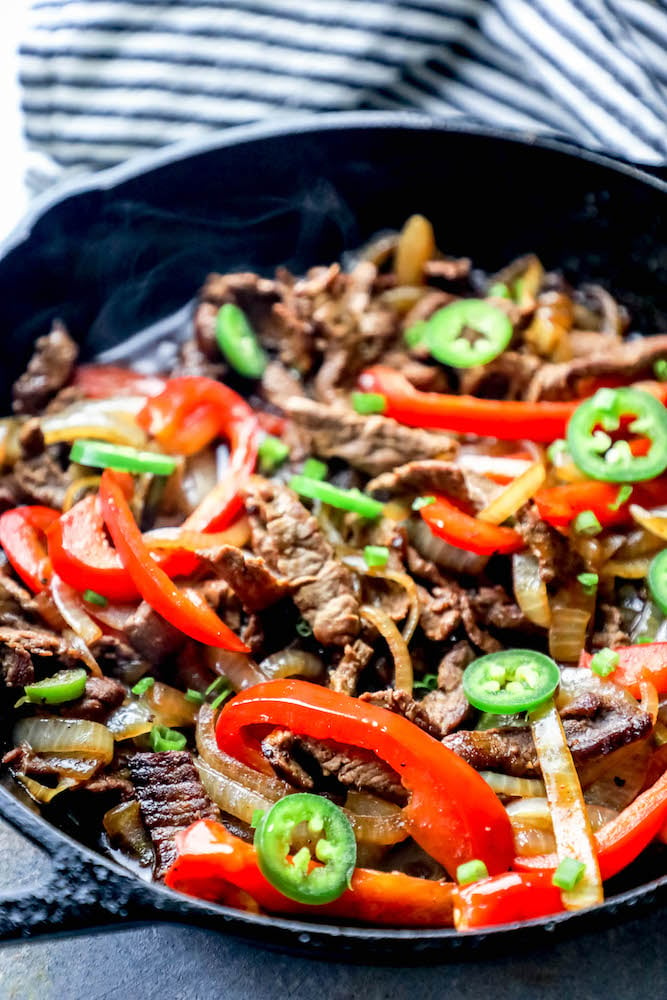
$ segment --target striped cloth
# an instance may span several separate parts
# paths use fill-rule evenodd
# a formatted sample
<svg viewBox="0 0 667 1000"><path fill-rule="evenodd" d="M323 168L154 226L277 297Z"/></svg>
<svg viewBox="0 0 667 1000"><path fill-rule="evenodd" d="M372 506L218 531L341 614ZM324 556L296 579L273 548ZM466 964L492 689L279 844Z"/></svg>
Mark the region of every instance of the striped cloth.
<svg viewBox="0 0 667 1000"><path fill-rule="evenodd" d="M271 117L283 112L365 109L419 109L429 114L560 136L643 164L667 163L667 7L664 0L141 0L33 0L29 24L19 57L26 137L42 174L107 167L140 152L225 127Z"/></svg>

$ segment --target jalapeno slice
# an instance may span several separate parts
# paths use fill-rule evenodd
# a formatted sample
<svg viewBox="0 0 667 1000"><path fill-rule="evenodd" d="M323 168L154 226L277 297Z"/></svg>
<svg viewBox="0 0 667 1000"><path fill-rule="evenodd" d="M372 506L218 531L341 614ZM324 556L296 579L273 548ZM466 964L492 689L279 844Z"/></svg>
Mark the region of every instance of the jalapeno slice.
<svg viewBox="0 0 667 1000"><path fill-rule="evenodd" d="M560 682L560 672L556 663L548 656L532 650L521 649L501 651L484 656L476 660L467 667L463 675L463 688L468 701L475 707L485 712L500 715L532 710L551 696Z"/></svg>
<svg viewBox="0 0 667 1000"><path fill-rule="evenodd" d="M508 316L500 309L481 299L461 299L442 308L432 315L421 332L419 339L426 345L432 356L442 363L456 368L465 368L488 363L505 350L512 336L513 328ZM410 338L410 330L405 337Z"/></svg>
<svg viewBox="0 0 667 1000"><path fill-rule="evenodd" d="M84 693L87 675L83 667L60 671L48 678L25 686L25 696L27 701L38 704L59 704L80 698Z"/></svg>
<svg viewBox="0 0 667 1000"><path fill-rule="evenodd" d="M616 389L603 388L576 409L569 422L567 430L567 444L573 460L578 468L593 479L612 482L636 482L655 478L667 468L667 411L662 403L649 393L634 388L624 387ZM621 429L623 424L631 433L649 440L648 452L641 455L634 455L629 441L622 439L613 441L611 434Z"/></svg>
<svg viewBox="0 0 667 1000"><path fill-rule="evenodd" d="M655 602L664 614L667 614L667 548L656 555L652 560L649 567L648 578L649 589Z"/></svg>
<svg viewBox="0 0 667 1000"><path fill-rule="evenodd" d="M313 905L324 904L338 898L348 886L356 863L356 842L353 830L345 814L329 800L310 793L298 793L277 801L260 819L255 831L254 843L261 871L272 885L290 899ZM304 824L307 836L316 842L313 857L308 847L304 845L290 857L293 834L300 824ZM322 864L310 867L315 859Z"/></svg>

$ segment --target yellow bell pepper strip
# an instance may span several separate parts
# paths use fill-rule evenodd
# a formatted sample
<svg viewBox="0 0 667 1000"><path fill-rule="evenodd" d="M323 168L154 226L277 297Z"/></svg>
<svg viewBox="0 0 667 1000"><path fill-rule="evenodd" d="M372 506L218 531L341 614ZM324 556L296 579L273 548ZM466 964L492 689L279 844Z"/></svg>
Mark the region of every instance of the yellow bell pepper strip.
<svg viewBox="0 0 667 1000"><path fill-rule="evenodd" d="M100 487L100 500L103 517L121 561L142 597L161 615L187 635L207 645L242 652L249 652L248 648L218 617L204 602L197 604L176 586L161 568L156 564L144 542L125 495L124 488L132 485L128 475L106 469L102 476Z"/></svg>
<svg viewBox="0 0 667 1000"><path fill-rule="evenodd" d="M409 834L450 873L454 873L460 864L475 859L483 861L492 875L507 869L514 851L511 828L506 812L483 778L457 755L402 716L343 694L304 681L282 679L256 685L230 700L220 714L216 727L216 739L221 750L267 774L271 769L257 746L257 726L281 726L296 734L337 742L371 751L395 770L410 795L410 800L402 815Z"/></svg>
<svg viewBox="0 0 667 1000"><path fill-rule="evenodd" d="M165 875L165 883L170 888L207 899L226 898L226 886L232 885L244 891L266 911L278 914L329 916L376 924L423 927L444 927L452 925L452 883L422 879L395 872L382 872L361 868L354 869L348 889L332 902L316 905L306 904L286 897L265 878L260 869L255 847L232 834L220 823L209 820L201 820L176 835L177 857Z"/></svg>

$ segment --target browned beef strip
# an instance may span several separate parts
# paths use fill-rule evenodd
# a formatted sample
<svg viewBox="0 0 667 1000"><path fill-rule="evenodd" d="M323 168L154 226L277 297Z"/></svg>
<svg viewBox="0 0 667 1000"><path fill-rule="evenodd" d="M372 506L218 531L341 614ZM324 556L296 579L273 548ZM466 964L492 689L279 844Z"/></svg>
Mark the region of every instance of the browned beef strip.
<svg viewBox="0 0 667 1000"><path fill-rule="evenodd" d="M490 626L502 630L532 630L532 625L515 602L508 595L504 588L498 584L494 586L481 586L475 591L469 592L470 602L475 618L479 625L486 628Z"/></svg>
<svg viewBox="0 0 667 1000"><path fill-rule="evenodd" d="M444 434L406 427L392 420L379 415L360 415L341 405L326 405L305 399L292 398L287 405L287 413L310 438L312 451L319 456L340 458L371 476L377 476L413 460L442 457L449 458L455 454L458 445L452 438Z"/></svg>
<svg viewBox="0 0 667 1000"><path fill-rule="evenodd" d="M128 617L124 628L124 632L132 647L146 660L151 663L158 663L175 652L183 645L185 638L182 632L156 612L151 607L147 602L142 601L134 613Z"/></svg>
<svg viewBox="0 0 667 1000"><path fill-rule="evenodd" d="M530 504L522 508L517 517L516 528L522 535L528 547L538 560L540 576L544 582L548 583L555 579L562 581L574 579L584 568L581 558L570 546L567 539L556 530L541 519L536 505Z"/></svg>
<svg viewBox="0 0 667 1000"><path fill-rule="evenodd" d="M561 672L562 681L558 702L568 744L576 764L604 755L647 736L651 728L651 718L619 688L598 678L590 672L576 668L564 668ZM461 756L477 770L491 770L518 776L536 776L541 772L529 727L506 727L476 732L461 731L445 737L444 744Z"/></svg>
<svg viewBox="0 0 667 1000"><path fill-rule="evenodd" d="M271 361L267 366L262 377L262 395L269 402L284 412L291 397L304 397L303 384L279 361Z"/></svg>
<svg viewBox="0 0 667 1000"><path fill-rule="evenodd" d="M448 393L451 389L451 384L447 376L447 370L439 365L429 364L414 357L409 353L399 348L395 348L382 355L382 364L396 369L417 389L422 391Z"/></svg>
<svg viewBox="0 0 667 1000"><path fill-rule="evenodd" d="M49 334L37 340L34 353L29 362L26 370L15 383L13 389L13 408L15 413L36 415L40 414L48 402L70 379L78 354L78 348L75 342L71 339L62 323L55 321Z"/></svg>
<svg viewBox="0 0 667 1000"><path fill-rule="evenodd" d="M359 748L353 748L332 741L322 742L303 736L296 736L287 730L275 730L262 740L262 750L279 776L303 789L319 789L325 779L334 779L341 793L346 787L368 792L402 805L407 801L407 795L396 772L370 753ZM327 789L333 791L335 786L330 782Z"/></svg>
<svg viewBox="0 0 667 1000"><path fill-rule="evenodd" d="M220 354L215 335L215 317L219 308L224 304L230 302L239 306L246 314L252 326L262 337L271 336L272 320L271 313L273 305L280 299L279 284L275 281L261 277L251 272L242 272L223 275L210 273L201 291L201 303L195 316L195 336L200 349L212 360L219 359ZM208 307L205 312L204 305Z"/></svg>
<svg viewBox="0 0 667 1000"><path fill-rule="evenodd" d="M89 677L86 681L85 691L83 696L61 708L60 715L67 718L77 718L97 722L104 723L112 711L121 705L126 695L126 688L121 682L109 677Z"/></svg>
<svg viewBox="0 0 667 1000"><path fill-rule="evenodd" d="M223 545L213 550L201 550L198 554L218 576L226 581L239 599L247 611L260 611L278 602L291 591L289 580L277 576L271 571L262 557L251 555L231 545Z"/></svg>
<svg viewBox="0 0 667 1000"><path fill-rule="evenodd" d="M0 626L8 626L14 628L20 628L29 627L40 619L38 607L31 593L6 572L0 571Z"/></svg>
<svg viewBox="0 0 667 1000"><path fill-rule="evenodd" d="M456 296L440 290L432 290L425 293L406 315L403 322L403 328L406 329L420 321L428 320L436 311L456 300Z"/></svg>
<svg viewBox="0 0 667 1000"><path fill-rule="evenodd" d="M630 643L630 638L625 629L622 613L618 607L601 601L597 606L595 628L592 636L591 643L593 649L602 649L608 647L613 649Z"/></svg>
<svg viewBox="0 0 667 1000"><path fill-rule="evenodd" d="M653 365L658 360L667 359L667 333L630 341L615 342L609 338L600 338L599 354L576 358L571 361L557 364L543 364L533 378L524 397L529 400L563 400L577 397L577 380L589 376L621 375L628 378L653 377Z"/></svg>
<svg viewBox="0 0 667 1000"><path fill-rule="evenodd" d="M536 356L515 351L506 351L487 364L462 370L460 374L459 389L461 393L489 399L521 399L525 394L531 382L542 363Z"/></svg>
<svg viewBox="0 0 667 1000"><path fill-rule="evenodd" d="M7 686L12 687L24 686L35 681L34 659L51 658L63 653L63 645L59 636L44 629L31 627L15 628L5 626L0 628L0 671Z"/></svg>
<svg viewBox="0 0 667 1000"><path fill-rule="evenodd" d="M425 264L423 270L424 277L428 280L434 278L449 281L458 281L467 277L470 273L472 263L469 258L446 258L429 260Z"/></svg>
<svg viewBox="0 0 667 1000"><path fill-rule="evenodd" d="M293 492L283 485L256 478L247 488L246 506L251 522L253 550L277 573L288 580L293 590L293 601L311 627L317 640L325 645L345 645L352 641L360 629L359 603L355 595L352 571L335 559L332 547L324 537L315 518L304 508Z"/></svg>
<svg viewBox="0 0 667 1000"><path fill-rule="evenodd" d="M468 492L464 475L460 468L449 462L437 459L426 459L407 463L374 478L367 485L366 490L370 493L406 493L420 495L426 495L437 492L443 493L452 498L464 501L468 501Z"/></svg>
<svg viewBox="0 0 667 1000"><path fill-rule="evenodd" d="M156 856L155 877L161 879L176 856L174 836L198 819L219 819L219 810L209 799L201 783L190 753L186 751L168 751L156 753L138 753L129 758L130 775L140 804L142 817L154 847Z"/></svg>
<svg viewBox="0 0 667 1000"><path fill-rule="evenodd" d="M343 651L343 655L336 667L329 673L329 687L336 691L349 695L354 695L360 675L371 660L373 653L373 648L362 639L358 638L351 644L346 645Z"/></svg>
<svg viewBox="0 0 667 1000"><path fill-rule="evenodd" d="M62 508L66 491L71 482L50 449L30 458L17 460L13 469L13 477L16 483L21 503L34 504L40 504L58 509Z"/></svg>
<svg viewBox="0 0 667 1000"><path fill-rule="evenodd" d="M177 364L174 370L174 374L179 376L204 377L219 381L223 380L227 372L227 366L222 362L218 350L217 360L212 360L200 347L197 340L186 340L181 347ZM207 304L203 304L199 309L210 308ZM213 323L217 315L217 310L214 310Z"/></svg>
<svg viewBox="0 0 667 1000"><path fill-rule="evenodd" d="M26 421L22 426L19 432L19 444L22 458L30 458L39 455L45 450L45 441L39 418L33 417Z"/></svg>
<svg viewBox="0 0 667 1000"><path fill-rule="evenodd" d="M103 672L119 679L130 686L146 673L149 667L148 661L143 657L119 635L105 634L95 643L91 646L91 650Z"/></svg>

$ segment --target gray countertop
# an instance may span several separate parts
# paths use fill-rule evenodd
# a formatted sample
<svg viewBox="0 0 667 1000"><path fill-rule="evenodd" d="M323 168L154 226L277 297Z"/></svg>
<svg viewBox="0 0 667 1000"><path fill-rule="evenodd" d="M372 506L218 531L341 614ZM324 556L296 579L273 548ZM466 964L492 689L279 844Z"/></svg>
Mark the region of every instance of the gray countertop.
<svg viewBox="0 0 667 1000"><path fill-rule="evenodd" d="M232 1000L308 1000L325 996L327 1000L342 1000L408 997L418 994L420 1000L443 997L474 1000L490 994L494 1000L532 999L561 1000L565 996L579 1000L611 1000L641 996L656 998L667 995L667 953L664 946L665 911L608 930L554 943L552 948L491 959L414 968L387 968L329 963L273 953L212 931L175 924L147 924L73 935L60 935L0 945L0 1000L104 1000L128 996L146 1000L201 1000L214 997ZM37 884L49 865L40 851L0 820L0 892Z"/></svg>

